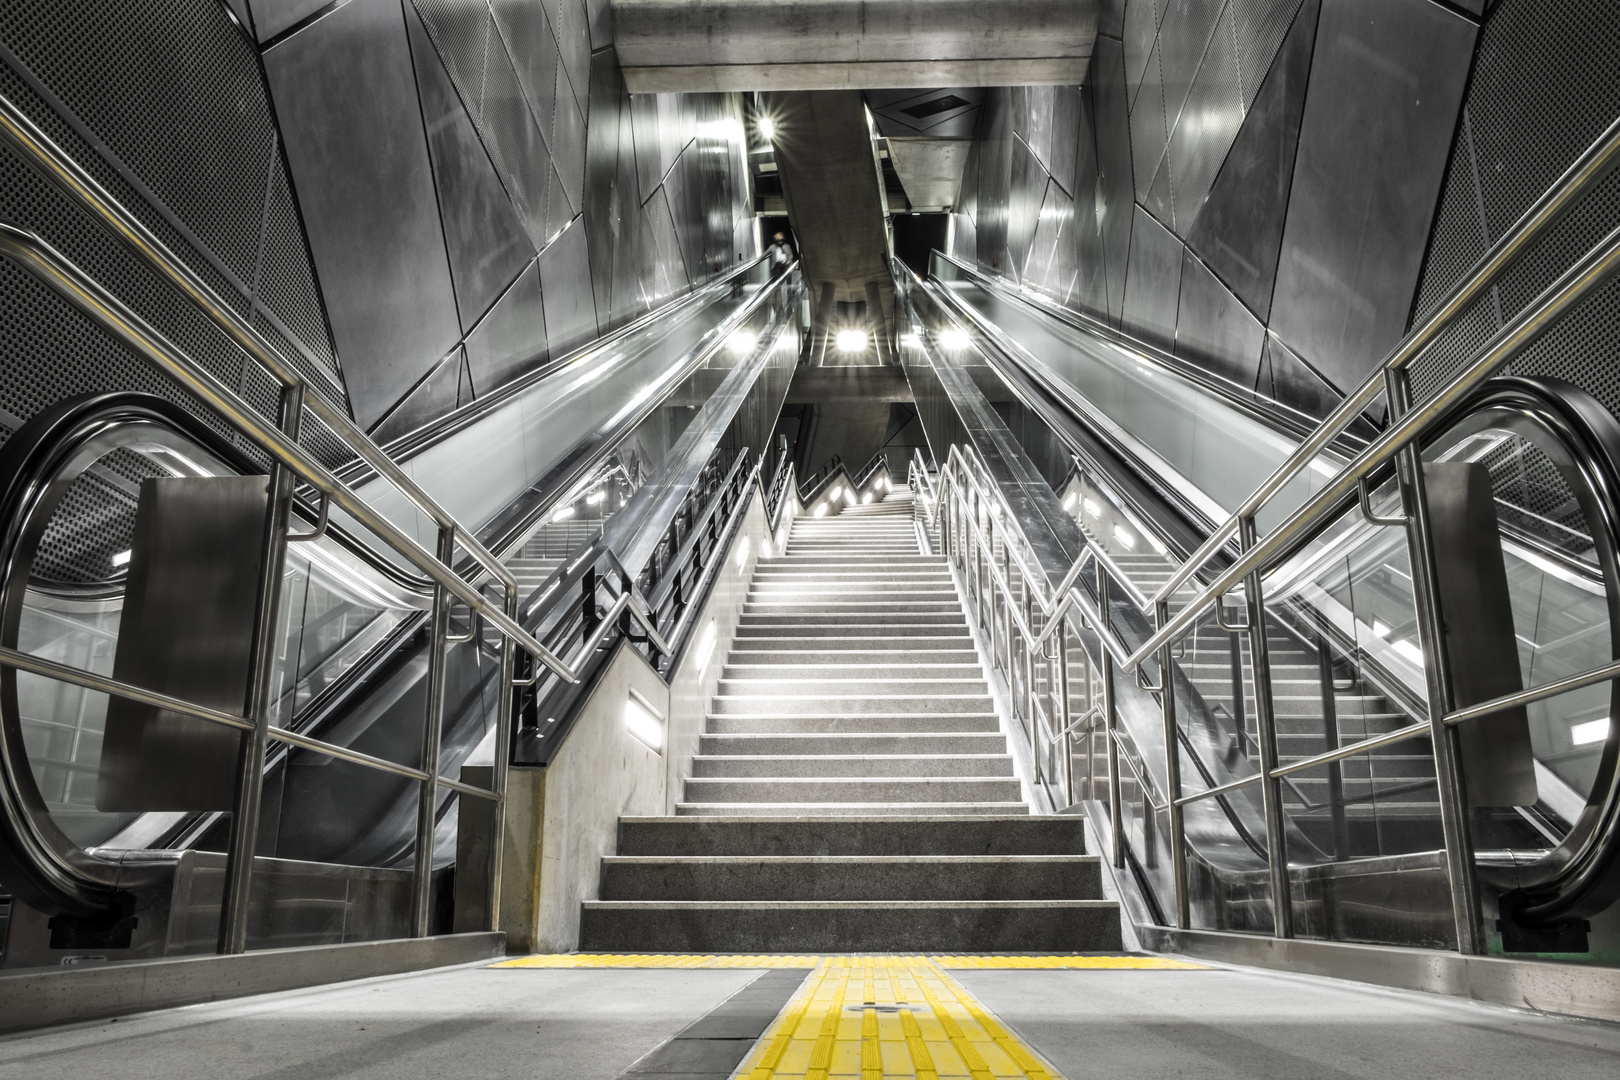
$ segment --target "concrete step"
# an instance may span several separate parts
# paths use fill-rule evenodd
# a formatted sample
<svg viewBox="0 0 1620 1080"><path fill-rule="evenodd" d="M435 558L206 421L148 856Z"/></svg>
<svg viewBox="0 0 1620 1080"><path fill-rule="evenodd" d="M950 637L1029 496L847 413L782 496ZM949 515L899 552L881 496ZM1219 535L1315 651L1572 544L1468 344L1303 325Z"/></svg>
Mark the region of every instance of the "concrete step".
<svg viewBox="0 0 1620 1080"><path fill-rule="evenodd" d="M921 815L948 817L991 814L1012 815L1030 813L1026 803L1004 802L873 803L869 802L849 803L676 803L676 815L711 815L725 817L762 817L775 816L793 818L803 817L820 818L897 816L906 817Z"/></svg>
<svg viewBox="0 0 1620 1080"><path fill-rule="evenodd" d="M700 735L698 755L714 757L736 755L847 756L921 754L967 755L1006 754L1006 738L999 733L949 733L931 732L907 734L766 734Z"/></svg>
<svg viewBox="0 0 1620 1080"><path fill-rule="evenodd" d="M728 662L722 670L722 678L754 680L813 679L819 684L826 680L870 678L883 680L898 679L976 679L982 689L984 677L981 665L965 663L956 664L919 662L915 663L821 663L807 661L802 663L776 663Z"/></svg>
<svg viewBox="0 0 1620 1080"><path fill-rule="evenodd" d="M580 949L595 951L666 952L818 952L899 951L954 952L1033 951L1045 952L1116 951L1122 947L1118 905L1104 900L1027 901L598 901L583 904Z"/></svg>
<svg viewBox="0 0 1620 1080"><path fill-rule="evenodd" d="M856 803L1003 802L1017 800L1021 793L1019 780L1009 777L902 777L758 777L692 778L685 781L685 803Z"/></svg>
<svg viewBox="0 0 1620 1080"><path fill-rule="evenodd" d="M826 646L826 642L819 640L802 642L783 641L768 647L766 643L752 642L746 647L733 647L726 663L737 667L770 666L828 665L839 667L859 667L873 669L886 666L903 666L913 663L919 665L978 666L977 653L968 645L957 649L945 648L879 649L875 640L870 648L841 649Z"/></svg>
<svg viewBox="0 0 1620 1080"><path fill-rule="evenodd" d="M915 816L905 817L844 818L835 822L811 817L712 817L699 820L665 816L621 817L618 832L619 855L712 856L737 855L942 855L1081 855L1086 853L1084 819L1078 815L1006 816L979 811L978 815L943 820L936 816Z"/></svg>
<svg viewBox="0 0 1620 1080"><path fill-rule="evenodd" d="M828 696L846 697L864 695L887 697L902 695L958 695L984 697L986 682L981 672L977 678L880 677L876 675L866 678L805 677L802 671L799 678L722 678L717 685L717 692L721 697L750 696L822 698Z"/></svg>
<svg viewBox="0 0 1620 1080"><path fill-rule="evenodd" d="M880 734L903 733L1000 733L999 719L991 711L975 713L946 714L936 713L888 714L862 713L841 715L825 713L792 715L748 714L710 715L707 720L707 734Z"/></svg>
<svg viewBox="0 0 1620 1080"><path fill-rule="evenodd" d="M599 899L607 901L642 900L725 901L754 900L801 901L896 900L914 901L1055 900L1102 899L1099 857L1079 855L988 856L749 856L607 856L603 860Z"/></svg>
<svg viewBox="0 0 1620 1080"><path fill-rule="evenodd" d="M789 619L810 626L843 625L853 626L916 625L966 625L966 618L958 604L942 605L914 610L899 606L848 604L839 609L826 605L811 606L767 605L748 604L740 615L739 626L746 627L779 624Z"/></svg>
<svg viewBox="0 0 1620 1080"><path fill-rule="evenodd" d="M993 707L988 694L871 694L833 694L778 695L720 694L713 698L712 713L716 715L790 716L828 715L876 715L989 713Z"/></svg>
<svg viewBox="0 0 1620 1080"><path fill-rule="evenodd" d="M752 623L739 627L734 640L745 647L752 647L751 642L773 639L818 639L823 643L830 640L846 642L869 641L873 644L890 643L900 638L917 643L971 643L964 617L953 622L937 621L912 623L879 622L798 624L779 621Z"/></svg>
<svg viewBox="0 0 1620 1080"><path fill-rule="evenodd" d="M977 778L1014 776L1012 757L1003 750L998 753L975 755L922 753L842 755L826 754L802 755L753 755L731 754L693 756L691 776L699 778L755 778L958 777Z"/></svg>

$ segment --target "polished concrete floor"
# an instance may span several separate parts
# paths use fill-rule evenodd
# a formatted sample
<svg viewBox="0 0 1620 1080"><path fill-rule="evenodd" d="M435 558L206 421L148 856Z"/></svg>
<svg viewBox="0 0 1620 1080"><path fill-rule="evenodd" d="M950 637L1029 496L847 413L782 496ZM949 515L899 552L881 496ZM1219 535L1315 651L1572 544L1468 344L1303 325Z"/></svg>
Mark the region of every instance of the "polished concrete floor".
<svg viewBox="0 0 1620 1080"><path fill-rule="evenodd" d="M521 1077L531 1080L609 1080L750 983L760 973L750 970L497 970L474 966L179 1009L0 1039L0 1077L51 1080L101 1075L127 1080L404 1078ZM960 984L1068 1077L1322 1080L1463 1077L1473 1080L1579 1080L1620 1075L1620 1026L1566 1019L1430 996L1305 977L1219 968L1199 971L955 971Z"/></svg>

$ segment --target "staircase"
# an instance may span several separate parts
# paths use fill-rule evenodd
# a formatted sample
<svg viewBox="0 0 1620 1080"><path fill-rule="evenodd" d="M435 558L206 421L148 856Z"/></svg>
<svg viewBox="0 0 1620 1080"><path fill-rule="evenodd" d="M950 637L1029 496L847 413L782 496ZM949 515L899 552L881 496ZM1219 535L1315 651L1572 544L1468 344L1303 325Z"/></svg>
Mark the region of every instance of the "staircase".
<svg viewBox="0 0 1620 1080"><path fill-rule="evenodd" d="M1086 854L1080 818L1029 816L954 585L943 558L921 555L914 535L911 491L897 487L883 502L795 521L784 557L759 564L676 817L620 820L619 854L603 860L600 899L583 904L581 948L612 951L1115 950L1121 946L1117 906L1100 898L1100 863Z"/></svg>

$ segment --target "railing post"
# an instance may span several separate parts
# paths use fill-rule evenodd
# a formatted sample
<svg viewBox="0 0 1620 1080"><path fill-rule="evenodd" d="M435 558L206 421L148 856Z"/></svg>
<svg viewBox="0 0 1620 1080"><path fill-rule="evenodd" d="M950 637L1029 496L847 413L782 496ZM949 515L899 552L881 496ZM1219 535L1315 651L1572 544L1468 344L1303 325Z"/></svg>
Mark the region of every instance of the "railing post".
<svg viewBox="0 0 1620 1080"><path fill-rule="evenodd" d="M1323 716L1324 752L1337 750L1341 744L1336 711L1336 697L1333 684L1332 661L1326 636L1317 634L1319 680ZM1339 862L1349 857L1349 846L1344 799L1342 765L1336 761L1327 765L1328 793L1334 842L1334 857Z"/></svg>
<svg viewBox="0 0 1620 1080"><path fill-rule="evenodd" d="M412 903L412 936L425 937L430 933L434 844L439 786L439 774L448 650L447 640L452 596L443 585L436 585L430 626L429 661L420 768L427 774L420 787L415 844ZM454 528L440 526L437 547L437 557L445 566L453 565L455 548Z"/></svg>
<svg viewBox="0 0 1620 1080"><path fill-rule="evenodd" d="M1273 689L1271 681L1265 609L1260 570L1256 568L1245 579L1244 587L1247 609L1258 741L1260 752L1261 785L1267 837L1267 853L1274 922L1274 937L1293 938L1293 919L1286 839L1280 780L1271 775L1278 765ZM1245 516L1239 519L1239 549L1246 552L1254 546L1257 536L1253 516Z"/></svg>
<svg viewBox="0 0 1620 1080"><path fill-rule="evenodd" d="M1470 830L1466 783L1461 767L1459 731L1443 722L1453 698L1439 597L1431 528L1425 489L1420 446L1414 441L1406 444L1395 458L1413 583L1414 600L1423 651L1427 702L1432 735L1440 811L1458 951L1466 955L1484 954L1485 948L1475 877L1475 858ZM1405 369L1386 369L1386 393L1390 423L1395 423L1407 412L1411 400Z"/></svg>
<svg viewBox="0 0 1620 1080"><path fill-rule="evenodd" d="M1190 928L1190 900L1185 845L1184 812L1179 802L1182 792L1180 760L1179 729L1175 706L1172 646L1168 642L1160 649L1160 690L1165 742L1166 788L1166 801L1170 827L1169 852L1171 858L1176 907L1175 918L1177 928L1184 929ZM1162 627L1168 620L1168 601L1160 601L1156 606L1156 627Z"/></svg>
<svg viewBox="0 0 1620 1080"><path fill-rule="evenodd" d="M488 868L488 931L500 930L500 911L505 804L512 745L513 710L516 645L511 637L503 633L501 637L500 679L494 754L492 762L492 791L496 795L493 832L490 838L490 854ZM515 585L504 585L505 611L515 622L518 618L519 596Z"/></svg>
<svg viewBox="0 0 1620 1080"><path fill-rule="evenodd" d="M238 954L246 951L252 876L260 814L264 768L274 695L283 574L289 524L297 476L279 461L273 464L269 475L266 528L261 546L259 592L245 716L255 725L252 731L243 733L229 843L217 943L219 954ZM302 383L283 387L280 397L278 427L290 440L300 438L304 389Z"/></svg>
<svg viewBox="0 0 1620 1080"><path fill-rule="evenodd" d="M1058 729L1062 734L1059 751L1063 756L1063 769L1065 806L1072 806L1078 801L1075 794L1072 741L1070 726L1071 709L1066 616L1058 616L1065 621L1054 632L1057 642L1055 662L1057 666L1054 682L1058 701L1057 714ZM1087 735L1089 769L1090 729L1088 724Z"/></svg>
<svg viewBox="0 0 1620 1080"><path fill-rule="evenodd" d="M1105 625L1098 627L1100 664L1109 788L1109 813L1111 829L1111 863L1117 870L1125 867L1125 848L1122 827L1122 800L1120 788L1121 778L1117 736L1117 719L1115 711L1114 667L1113 658L1104 640L1108 630L1108 576L1099 560L1096 565L1099 611Z"/></svg>

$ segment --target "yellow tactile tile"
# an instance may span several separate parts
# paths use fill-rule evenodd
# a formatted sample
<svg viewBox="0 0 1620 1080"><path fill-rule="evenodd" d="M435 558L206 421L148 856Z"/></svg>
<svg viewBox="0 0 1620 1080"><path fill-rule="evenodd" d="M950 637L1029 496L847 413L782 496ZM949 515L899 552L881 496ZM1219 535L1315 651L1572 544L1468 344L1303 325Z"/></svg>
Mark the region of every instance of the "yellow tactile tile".
<svg viewBox="0 0 1620 1080"><path fill-rule="evenodd" d="M933 959L920 956L843 956L826 958L793 998L778 1023L763 1036L736 1075L742 1080L900 1080L1060 1080L1056 1072L998 1021Z"/></svg>

